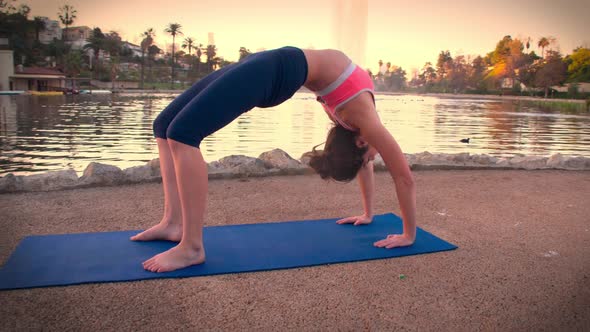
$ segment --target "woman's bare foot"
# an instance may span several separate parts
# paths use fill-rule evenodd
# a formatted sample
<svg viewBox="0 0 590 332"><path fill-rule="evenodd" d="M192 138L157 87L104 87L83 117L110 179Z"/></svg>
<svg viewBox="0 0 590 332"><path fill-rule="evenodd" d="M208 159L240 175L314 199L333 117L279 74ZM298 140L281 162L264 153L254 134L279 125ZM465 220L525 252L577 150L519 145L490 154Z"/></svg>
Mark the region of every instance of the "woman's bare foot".
<svg viewBox="0 0 590 332"><path fill-rule="evenodd" d="M131 237L130 240L135 241L142 241L165 240L179 242L182 237L182 225L178 223L170 223L162 221L158 224L136 235Z"/></svg>
<svg viewBox="0 0 590 332"><path fill-rule="evenodd" d="M173 271L193 265L202 264L205 260L205 254L204 249L197 250L184 246L178 245L143 262L144 269L153 272L157 272L157 273Z"/></svg>

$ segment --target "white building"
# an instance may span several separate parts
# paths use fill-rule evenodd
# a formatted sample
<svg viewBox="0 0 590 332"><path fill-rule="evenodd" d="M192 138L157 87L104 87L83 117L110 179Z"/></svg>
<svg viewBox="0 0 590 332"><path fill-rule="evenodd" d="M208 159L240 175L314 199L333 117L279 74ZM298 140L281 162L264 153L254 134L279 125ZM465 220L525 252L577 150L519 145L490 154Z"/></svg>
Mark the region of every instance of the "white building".
<svg viewBox="0 0 590 332"><path fill-rule="evenodd" d="M13 90L10 81L10 76L14 75L14 64L13 51L9 47L8 36L0 32L0 91L4 91Z"/></svg>
<svg viewBox="0 0 590 332"><path fill-rule="evenodd" d="M55 20L51 20L46 17L39 18L44 22L45 26L43 30L40 31L39 36L39 41L44 44L49 44L55 39L62 39L62 29L59 24L59 22Z"/></svg>
<svg viewBox="0 0 590 332"><path fill-rule="evenodd" d="M124 41L123 43L123 47L129 49L133 54L133 56L141 57L142 53L141 48L141 46L130 43L131 42Z"/></svg>
<svg viewBox="0 0 590 332"><path fill-rule="evenodd" d="M84 46L88 43L87 41L92 35L93 30L86 26L77 26L75 27L70 27L63 31L64 39L67 44L71 45L72 49L79 50L83 49Z"/></svg>

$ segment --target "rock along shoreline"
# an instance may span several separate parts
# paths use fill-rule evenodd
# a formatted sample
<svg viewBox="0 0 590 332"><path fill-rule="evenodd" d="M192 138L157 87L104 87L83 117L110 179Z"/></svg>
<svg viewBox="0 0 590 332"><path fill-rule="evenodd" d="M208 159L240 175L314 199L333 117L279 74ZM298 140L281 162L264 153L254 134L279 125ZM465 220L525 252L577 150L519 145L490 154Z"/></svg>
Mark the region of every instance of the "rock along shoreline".
<svg viewBox="0 0 590 332"><path fill-rule="evenodd" d="M25 176L19 176L9 173L0 178L0 194L9 193L47 191L144 183L161 181L159 159L153 159L145 164L124 169L115 166L93 162L88 165L80 178L75 170L50 171L45 173ZM482 154L471 155L467 153L449 154L424 152L415 154L405 154L406 158L412 170L443 170L502 169L545 170L549 169L562 170L590 171L590 158L574 156L566 156L558 153L548 157L519 155L507 158L500 158ZM232 155L207 164L209 179L223 179L285 175L296 175L311 174L315 172L308 166L308 158L303 157L299 160L294 159L279 148L262 154L257 158L240 155ZM374 162L376 171L385 171L386 167L382 159L378 155Z"/></svg>

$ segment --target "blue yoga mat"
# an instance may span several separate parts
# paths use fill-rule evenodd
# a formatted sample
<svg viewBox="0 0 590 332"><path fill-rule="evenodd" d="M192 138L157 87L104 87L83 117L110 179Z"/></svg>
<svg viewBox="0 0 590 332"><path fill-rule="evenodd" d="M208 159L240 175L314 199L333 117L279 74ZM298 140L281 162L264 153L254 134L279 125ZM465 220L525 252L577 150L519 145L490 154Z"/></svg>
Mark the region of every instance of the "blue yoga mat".
<svg viewBox="0 0 590 332"><path fill-rule="evenodd" d="M69 285L89 283L126 281L162 278L186 277L290 268L405 256L451 250L458 247L418 228L416 241L412 246L387 250L374 247L373 243L392 233L402 233L402 220L394 214L376 215L372 224L360 226L338 225L331 219L204 227L204 239L207 258L204 264L166 273L154 273L143 270L141 262L176 245L170 241L130 242L129 237L139 232L133 231L32 236L23 239L0 271L0 290Z"/></svg>

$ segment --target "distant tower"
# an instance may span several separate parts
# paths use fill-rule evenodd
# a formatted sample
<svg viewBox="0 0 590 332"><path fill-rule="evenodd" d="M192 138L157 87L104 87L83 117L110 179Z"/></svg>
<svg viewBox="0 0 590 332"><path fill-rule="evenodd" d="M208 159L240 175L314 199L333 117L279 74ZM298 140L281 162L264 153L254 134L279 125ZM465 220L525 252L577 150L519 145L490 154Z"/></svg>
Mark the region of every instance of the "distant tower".
<svg viewBox="0 0 590 332"><path fill-rule="evenodd" d="M9 77L14 75L14 65L13 50L9 49L8 34L4 31L0 31L0 91L5 91L11 89L10 84Z"/></svg>
<svg viewBox="0 0 590 332"><path fill-rule="evenodd" d="M344 52L356 63L362 67L366 67L365 57L367 41L368 21L368 0L334 0L333 20L334 22L333 28L334 34L335 47Z"/></svg>
<svg viewBox="0 0 590 332"><path fill-rule="evenodd" d="M213 32L209 32L208 35L208 45L215 45L214 34Z"/></svg>

